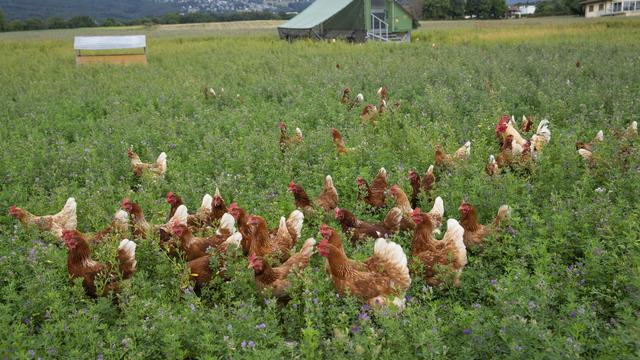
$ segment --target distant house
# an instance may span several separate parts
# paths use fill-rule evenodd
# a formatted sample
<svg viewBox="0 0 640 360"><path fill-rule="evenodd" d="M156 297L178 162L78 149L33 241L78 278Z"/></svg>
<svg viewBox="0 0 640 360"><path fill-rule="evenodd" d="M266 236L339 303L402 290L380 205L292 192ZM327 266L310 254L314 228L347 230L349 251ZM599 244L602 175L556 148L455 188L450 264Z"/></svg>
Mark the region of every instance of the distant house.
<svg viewBox="0 0 640 360"><path fill-rule="evenodd" d="M281 39L292 40L300 38L331 39L342 39L355 42L363 42L368 40L379 41L410 41L410 32L413 28L416 21L412 14L396 0L317 0L299 14L277 28Z"/></svg>
<svg viewBox="0 0 640 360"><path fill-rule="evenodd" d="M513 5L515 6L510 6L507 11L507 17L510 18L519 18L523 16L527 16L535 14L536 9L536 5Z"/></svg>
<svg viewBox="0 0 640 360"><path fill-rule="evenodd" d="M589 18L593 17L608 16L636 16L640 15L640 1L636 0L630 1L625 0L625 1L586 0L579 3L584 7L585 13L585 17Z"/></svg>

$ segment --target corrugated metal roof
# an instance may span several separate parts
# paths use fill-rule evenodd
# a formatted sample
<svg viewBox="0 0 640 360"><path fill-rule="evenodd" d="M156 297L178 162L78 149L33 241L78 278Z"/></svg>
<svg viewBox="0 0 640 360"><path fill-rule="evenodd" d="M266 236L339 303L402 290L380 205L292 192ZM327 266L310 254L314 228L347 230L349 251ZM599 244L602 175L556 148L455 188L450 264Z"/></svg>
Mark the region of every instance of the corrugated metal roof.
<svg viewBox="0 0 640 360"><path fill-rule="evenodd" d="M146 35L133 35L131 36L76 36L74 39L74 50L104 50L121 49L146 48Z"/></svg>
<svg viewBox="0 0 640 360"><path fill-rule="evenodd" d="M317 0L302 12L284 24L277 28L292 29L309 29L316 26L330 18L353 2L355 0Z"/></svg>

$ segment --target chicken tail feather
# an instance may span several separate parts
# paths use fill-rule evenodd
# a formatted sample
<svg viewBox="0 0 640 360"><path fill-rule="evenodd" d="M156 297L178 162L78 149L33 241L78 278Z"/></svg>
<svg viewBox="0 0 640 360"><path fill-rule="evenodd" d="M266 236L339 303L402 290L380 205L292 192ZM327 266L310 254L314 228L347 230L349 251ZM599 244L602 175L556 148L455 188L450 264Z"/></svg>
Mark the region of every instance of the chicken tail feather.
<svg viewBox="0 0 640 360"><path fill-rule="evenodd" d="M136 269L137 262L135 258L136 243L127 239L125 239L120 242L118 249L118 257L119 265L123 280L124 279L128 279L135 273Z"/></svg>
<svg viewBox="0 0 640 360"><path fill-rule="evenodd" d="M432 208L429 213L431 214L438 215L441 217L444 215L444 205L443 200L439 195L435 200Z"/></svg>
<svg viewBox="0 0 640 360"><path fill-rule="evenodd" d="M156 166L160 171L163 175L166 172L167 168L167 156L165 152L162 152L158 157L155 163Z"/></svg>
<svg viewBox="0 0 640 360"><path fill-rule="evenodd" d="M233 234L226 239L223 244L231 245L232 244L239 247L241 243L242 238L242 234L239 232L237 232Z"/></svg>
<svg viewBox="0 0 640 360"><path fill-rule="evenodd" d="M236 230L234 217L230 214L228 213L223 214L223 215L220 220L220 224L219 228L216 233L220 234L222 229L223 230L228 231L229 234L234 234Z"/></svg>
<svg viewBox="0 0 640 360"><path fill-rule="evenodd" d="M302 212L298 210L293 210L286 221L286 225L290 232L292 232L292 235L295 234L295 238L294 241L296 241L300 238L301 234L301 230L303 225L304 220L304 216Z"/></svg>
<svg viewBox="0 0 640 360"><path fill-rule="evenodd" d="M212 203L213 199L211 195L209 194L205 194L203 197L200 209L212 210Z"/></svg>
<svg viewBox="0 0 640 360"><path fill-rule="evenodd" d="M393 272L397 274L396 280L400 288L404 288L404 290L409 287L411 280L407 263L407 258L401 246L396 243L383 238L380 238L376 240L374 247L374 255L380 258L395 269Z"/></svg>
<svg viewBox="0 0 640 360"><path fill-rule="evenodd" d="M499 226L501 222L510 217L511 212L512 210L510 206L506 205L502 205L499 209L497 213L496 217L493 222L494 227L495 226Z"/></svg>
<svg viewBox="0 0 640 360"><path fill-rule="evenodd" d="M188 216L188 211L185 205L180 205L176 210L176 211L170 221L172 223L176 223L186 225Z"/></svg>

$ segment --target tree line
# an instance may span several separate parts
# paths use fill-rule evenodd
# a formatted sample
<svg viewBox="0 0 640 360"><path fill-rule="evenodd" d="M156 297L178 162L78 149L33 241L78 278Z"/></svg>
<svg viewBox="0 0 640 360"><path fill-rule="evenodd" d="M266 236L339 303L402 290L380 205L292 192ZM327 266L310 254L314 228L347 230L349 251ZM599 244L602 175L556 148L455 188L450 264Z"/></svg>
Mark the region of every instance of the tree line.
<svg viewBox="0 0 640 360"><path fill-rule="evenodd" d="M506 4L505 0L425 0L422 15L424 19L459 19L467 17L472 17L482 19L493 19L505 17L508 8ZM579 0L543 0L534 3L536 10L535 16L574 15L582 15L582 7ZM528 0L523 0L521 4L527 4Z"/></svg>
<svg viewBox="0 0 640 360"><path fill-rule="evenodd" d="M107 26L111 27L116 26L150 25L163 24L179 24L213 22L243 21L254 20L285 20L290 19L293 15L280 12L271 12L267 11L257 12L241 12L219 13L203 12L184 14L170 13L157 17L148 17L130 20L123 20L108 18L101 20L97 20L87 16L78 16L67 19L56 17L51 17L46 19L32 18L24 20L7 20L4 12L0 8L0 31L13 31L81 28L88 27Z"/></svg>
<svg viewBox="0 0 640 360"><path fill-rule="evenodd" d="M201 12L185 14L170 13L157 17L148 17L130 20L119 20L111 18L97 20L87 16L77 16L67 19L52 17L47 19L31 18L24 20L7 20L4 12L0 8L0 32L5 31L39 30L50 29L65 29L102 26L123 26L140 25L173 24L258 20L286 20L295 15L279 12L264 11L260 12L235 12L223 13ZM423 0L422 19L459 19L470 16L481 19L493 19L505 17L507 7L505 0ZM536 16L567 15L582 15L582 7L579 0L544 0L536 3Z"/></svg>

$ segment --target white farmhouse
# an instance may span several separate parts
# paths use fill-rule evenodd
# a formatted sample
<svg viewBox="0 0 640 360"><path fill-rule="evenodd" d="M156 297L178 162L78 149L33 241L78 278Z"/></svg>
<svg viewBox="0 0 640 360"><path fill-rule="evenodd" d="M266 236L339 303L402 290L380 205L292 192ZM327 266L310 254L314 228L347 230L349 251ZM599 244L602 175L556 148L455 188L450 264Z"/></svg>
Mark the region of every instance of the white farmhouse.
<svg viewBox="0 0 640 360"><path fill-rule="evenodd" d="M585 0L580 3L585 8L585 17L589 18L593 17L608 16L636 16L640 15L640 0Z"/></svg>

